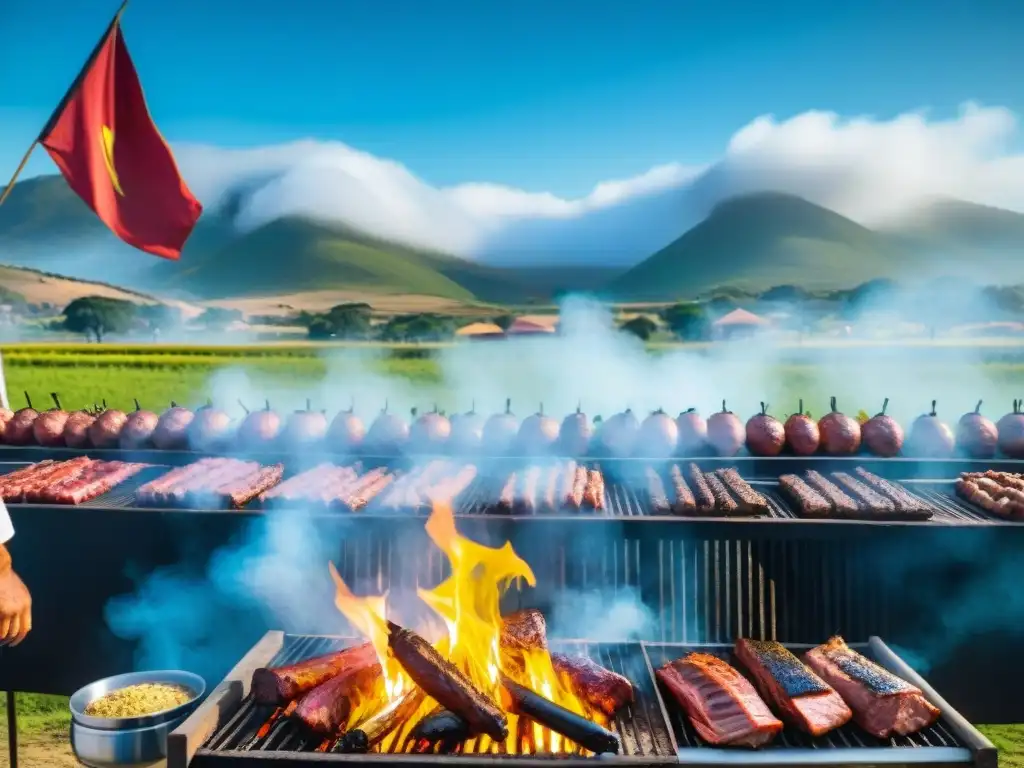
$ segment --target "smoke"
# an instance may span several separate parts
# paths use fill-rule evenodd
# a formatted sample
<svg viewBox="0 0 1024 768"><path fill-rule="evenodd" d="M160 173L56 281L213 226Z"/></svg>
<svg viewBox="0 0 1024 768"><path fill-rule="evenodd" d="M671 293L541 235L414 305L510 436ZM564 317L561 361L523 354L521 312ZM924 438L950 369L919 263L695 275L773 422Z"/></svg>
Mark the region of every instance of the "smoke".
<svg viewBox="0 0 1024 768"><path fill-rule="evenodd" d="M580 405L592 417L632 408L641 419L659 407L675 413L693 406L707 414L726 405L743 420L758 411L762 400L779 419L796 410L799 397L816 418L824 414L833 395L845 413L876 412L885 398L890 400L889 412L907 426L937 399L941 418L952 424L982 398L992 419L999 418L1019 392L1014 367L984 365L984 349L966 346L926 347L919 356L904 346L859 350L855 345L811 343L794 347L770 334L700 349L670 349L654 355L637 339L617 329L609 309L583 298L570 298L561 306L561 334L536 338L458 345L439 351L439 381L415 381L389 376L380 354L347 349L324 352L322 377L261 377L240 369L216 373L208 384L216 404L241 418L239 400L254 409L267 397L278 412L304 408L306 397L329 418L354 401L357 413L369 424L387 403L391 412L403 414L413 407L467 410L473 401L483 415L502 411L507 397L520 419L541 408L558 419ZM218 676L268 627L287 628L290 632L349 633L332 604L326 564L344 548L370 547L354 515L328 527L303 515L272 512L251 519L241 538L218 550L207 565L202 556L141 580L135 593L112 601L106 615L115 634L140 641L139 667L182 667ZM660 639L655 616L625 574L616 570L614 589L603 574L600 587L570 582L568 591L535 596L545 605L553 636L609 640ZM952 608L939 589L923 598L942 605L947 638L986 627L1011 627L1024 620L1024 604L1008 578L962 588L963 599ZM570 541L565 553L624 568L609 547L621 545L622 530L612 524L590 528L585 546ZM391 552L386 568L410 568L401 553L416 553L408 559L423 558L422 520L406 520L420 535ZM558 531L540 541L527 541L521 555L550 558ZM902 294L865 303L859 312L894 312L907 298ZM985 555L965 540L948 558L965 562ZM902 563L919 564L936 555L931 551L912 557L896 552ZM387 586L375 582L369 569L367 583L351 585L368 593ZM920 653L930 661L944 654L945 641ZM895 590L912 572L909 564L890 585ZM400 601L412 599L395 591L396 611L412 611ZM804 310L794 305L787 307L799 326ZM368 550L357 556L379 561L383 554ZM994 593L1001 601L999 611L991 611ZM305 464L327 457L302 455ZM406 529L396 521L395 535Z"/></svg>

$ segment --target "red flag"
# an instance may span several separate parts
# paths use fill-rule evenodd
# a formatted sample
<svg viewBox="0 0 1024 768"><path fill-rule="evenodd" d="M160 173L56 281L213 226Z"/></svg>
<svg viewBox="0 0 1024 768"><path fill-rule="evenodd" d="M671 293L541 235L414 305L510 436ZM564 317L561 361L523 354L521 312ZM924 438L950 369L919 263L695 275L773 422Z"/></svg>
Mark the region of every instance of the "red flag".
<svg viewBox="0 0 1024 768"><path fill-rule="evenodd" d="M118 15L39 138L72 189L120 239L139 249L169 259L177 259L202 210L201 204L193 197L180 175L170 149L159 132L148 111L141 85L121 32Z"/></svg>

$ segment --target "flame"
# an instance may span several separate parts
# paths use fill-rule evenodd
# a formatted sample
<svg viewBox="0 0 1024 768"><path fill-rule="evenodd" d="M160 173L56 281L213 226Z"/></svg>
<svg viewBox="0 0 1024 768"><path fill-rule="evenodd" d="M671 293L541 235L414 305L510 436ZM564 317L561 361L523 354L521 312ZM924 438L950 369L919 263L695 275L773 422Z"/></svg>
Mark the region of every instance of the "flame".
<svg viewBox="0 0 1024 768"><path fill-rule="evenodd" d="M516 554L509 541L497 549L467 539L457 531L451 506L436 502L426 524L427 535L449 560L452 575L432 589L419 589L416 594L443 620L448 634L434 644L439 652L468 676L475 686L507 710L509 700L500 682L503 674L565 708L604 725L607 719L585 704L559 679L547 650L513 651L501 646L502 620L499 601L514 583L536 586L536 577L527 563ZM388 651L388 631L386 625L386 596L355 597L331 564L330 572L336 588L335 604L341 613L372 643L384 670L383 699L377 696L377 709L413 684ZM465 752L491 753L558 752L577 751L575 746L559 735L509 714L509 736L502 750L485 737L466 743ZM428 696L409 722L414 723L431 713L437 704ZM379 745L380 751L388 751L396 736ZM360 706L360 715L372 713L367 706ZM397 731L408 734L408 726Z"/></svg>

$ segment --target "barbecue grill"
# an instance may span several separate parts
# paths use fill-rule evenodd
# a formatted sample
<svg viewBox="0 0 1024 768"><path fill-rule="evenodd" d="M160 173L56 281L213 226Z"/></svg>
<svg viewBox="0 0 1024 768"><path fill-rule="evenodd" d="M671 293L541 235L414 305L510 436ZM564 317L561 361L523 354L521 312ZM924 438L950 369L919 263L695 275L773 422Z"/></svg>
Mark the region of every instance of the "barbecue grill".
<svg viewBox="0 0 1024 768"><path fill-rule="evenodd" d="M556 644L557 649L586 655L606 667L629 678L634 684L636 701L619 712L611 725L622 741L622 754L597 757L601 763L621 763L634 766L675 765L711 766L716 765L933 765L973 763L982 768L995 768L996 749L878 638L856 648L922 689L944 714L936 724L914 735L881 741L848 725L821 738L810 738L787 727L773 745L756 752L704 747L673 698L657 688L652 669L695 649L728 657L729 646L691 646L675 644L569 642ZM359 756L334 754L329 740L311 738L287 718L274 719L272 712L254 704L248 693L252 672L257 667L287 664L347 646L354 641L337 638L293 636L271 631L245 656L205 704L168 738L168 768L247 768L251 766L314 766L355 761L425 765L436 763L483 766L503 757L528 766L550 765L550 756L540 752L512 757L502 747L483 740L468 742L469 747L453 756L408 754L411 744L404 731L412 724L402 726L383 752Z"/></svg>

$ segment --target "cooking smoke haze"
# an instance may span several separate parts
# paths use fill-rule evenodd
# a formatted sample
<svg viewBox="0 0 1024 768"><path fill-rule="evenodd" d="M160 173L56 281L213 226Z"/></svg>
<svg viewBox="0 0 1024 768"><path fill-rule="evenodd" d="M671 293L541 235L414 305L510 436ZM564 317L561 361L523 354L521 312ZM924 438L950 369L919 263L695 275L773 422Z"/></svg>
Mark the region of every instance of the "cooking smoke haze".
<svg viewBox="0 0 1024 768"><path fill-rule="evenodd" d="M466 411L473 400L484 415L502 410L508 396L520 420L544 403L545 411L559 419L581 402L586 413L606 417L629 406L641 417L660 406L673 413L695 405L707 416L725 401L744 420L765 400L780 418L793 411L806 386L806 407L818 418L827 410L828 395L837 395L841 411L875 413L885 396L891 399L890 411L906 425L937 398L942 418L952 424L979 399L986 399L986 412L995 419L1007 410L1013 394L997 377L986 376L979 351L962 346L945 350L941 365L918 360L901 348L862 355L848 349L807 346L796 354L815 361L815 379L802 378L791 351L762 338L717 345L701 351L673 350L651 355L640 341L617 330L608 309L587 299L570 298L561 306L562 334L550 337L458 345L439 352L441 406ZM118 636L139 641L138 667L182 667L217 678L270 626L294 632L346 633L345 621L334 611L327 562L336 560L349 528L328 541L310 518L300 514L273 512L253 518L238 541L215 552L208 566L190 563L141 578L135 593L110 601L107 623ZM406 415L410 407L429 408L435 399L421 385L375 373L378 355L345 349L325 352L326 378L310 388L259 385L240 369L218 373L211 382L215 402L241 418L239 399L255 409L268 397L281 414L303 406L307 396L331 418L353 400L368 425L387 399L392 411ZM651 609L643 604L637 584L619 589L566 590L544 606L555 636L661 640ZM955 605L938 589L923 592L924 608L942 617L942 637L925 637L913 648L926 663L936 663L960 641L988 628L1009 629L1024 622L1024 605L1009 570L1006 585L962 585ZM912 555L878 551L878 563L897 590L915 567L938 557L934 549ZM621 539L621 526L610 520L607 525L590 526L585 549L597 553ZM958 563L993 556L969 536L947 554ZM413 611L416 597L395 591L391 607L399 613ZM385 585L370 582L350 585L363 593L378 593ZM303 462L319 458L303 452ZM520 553L530 562L528 547Z"/></svg>

